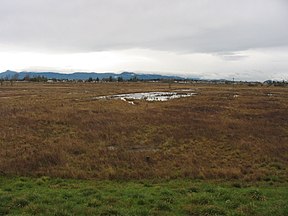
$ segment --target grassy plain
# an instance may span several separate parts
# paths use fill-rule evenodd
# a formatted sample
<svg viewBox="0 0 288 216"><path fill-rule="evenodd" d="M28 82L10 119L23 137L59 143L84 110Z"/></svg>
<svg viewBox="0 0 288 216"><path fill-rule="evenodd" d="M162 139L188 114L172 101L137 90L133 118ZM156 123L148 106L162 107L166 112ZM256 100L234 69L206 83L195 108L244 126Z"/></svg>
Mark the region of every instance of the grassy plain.
<svg viewBox="0 0 288 216"><path fill-rule="evenodd" d="M0 172L7 175L38 176L91 179L151 179L160 178L169 179L180 178L219 179L264 180L270 182L287 182L288 173L288 88L269 86L223 85L183 84L149 83L85 83L81 84L55 83L50 84L16 83L12 86L6 85L0 86ZM122 93L149 91L168 91L177 89L192 89L198 95L164 102L137 101L135 106L120 100L95 100L93 97Z"/></svg>
<svg viewBox="0 0 288 216"><path fill-rule="evenodd" d="M7 84L0 86L0 215L186 215L288 215L288 88L270 86L182 84L153 83L21 83ZM170 91L181 89L189 89L198 95L162 102L135 101L135 106L120 100L94 100L98 96L135 92Z"/></svg>
<svg viewBox="0 0 288 216"><path fill-rule="evenodd" d="M0 215L107 215L133 215L137 216L154 215L189 215L220 216L227 215L242 216L251 215L268 216L272 215L277 216L288 215L288 188L282 185L275 185L272 187L266 183L256 186L240 183L222 183L185 180L155 181L148 180L140 181L107 181L83 180L51 179L47 177L35 178L10 178L0 177Z"/></svg>

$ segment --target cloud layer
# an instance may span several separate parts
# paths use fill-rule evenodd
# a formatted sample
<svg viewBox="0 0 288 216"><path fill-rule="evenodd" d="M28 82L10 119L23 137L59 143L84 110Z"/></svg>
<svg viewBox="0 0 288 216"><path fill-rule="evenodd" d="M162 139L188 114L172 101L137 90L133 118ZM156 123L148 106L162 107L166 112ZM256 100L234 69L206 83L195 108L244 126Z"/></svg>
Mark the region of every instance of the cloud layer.
<svg viewBox="0 0 288 216"><path fill-rule="evenodd" d="M63 55L57 59L70 59L73 54L84 55L93 62L78 59L79 63L74 69L105 70L122 70L129 68L162 72L173 71L188 73L192 71L205 75L225 77L231 69L231 64L238 68L233 69L243 74L248 70L252 77L258 77L257 71L265 71L265 77L269 77L273 73L286 73L288 65L282 62L287 58L288 36L288 0L282 0L162 0L30 0L0 0L0 51L7 61L9 56L16 61L14 68L21 68L38 67L39 63L31 61L26 64L20 64L21 59L15 59L16 56L20 56L27 52L46 55ZM60 68L66 68L55 60L50 62L39 59L42 69L51 67ZM93 56L100 61L105 57L105 52L111 53L106 58L110 64L105 67L101 64L95 64L92 59ZM274 60L268 66L264 59ZM1 63L0 68L6 68L10 65ZM273 58L272 54L280 57L278 62ZM177 62L170 61L172 55ZM262 68L263 64L268 68ZM270 55L266 51L271 51Z"/></svg>
<svg viewBox="0 0 288 216"><path fill-rule="evenodd" d="M183 52L212 52L235 51L267 47L288 45L288 2L284 0L217 0L217 4L214 0L121 0L28 0L1 0L0 7L0 43L25 48L72 52L94 51L135 48L156 49Z"/></svg>

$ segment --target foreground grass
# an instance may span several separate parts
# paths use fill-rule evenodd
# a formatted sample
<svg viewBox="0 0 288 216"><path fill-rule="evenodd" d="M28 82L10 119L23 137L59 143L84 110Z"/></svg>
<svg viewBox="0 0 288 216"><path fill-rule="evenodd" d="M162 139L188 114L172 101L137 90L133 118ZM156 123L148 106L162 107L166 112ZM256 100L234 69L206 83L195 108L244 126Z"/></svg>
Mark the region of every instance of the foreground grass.
<svg viewBox="0 0 288 216"><path fill-rule="evenodd" d="M286 184L283 184L275 186L262 184L258 185L245 185L242 183L219 183L203 181L179 180L162 181L157 182L153 181L131 181L127 182L105 181L77 180L51 179L47 177L37 178L16 178L0 177L0 215L108 215L275 215L288 215L288 188Z"/></svg>

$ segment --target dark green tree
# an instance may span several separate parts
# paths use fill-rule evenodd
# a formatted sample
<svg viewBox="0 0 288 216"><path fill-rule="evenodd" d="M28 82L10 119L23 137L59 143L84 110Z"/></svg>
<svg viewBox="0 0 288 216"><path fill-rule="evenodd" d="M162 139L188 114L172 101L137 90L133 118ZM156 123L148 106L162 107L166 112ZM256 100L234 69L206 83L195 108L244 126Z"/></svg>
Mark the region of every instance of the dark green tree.
<svg viewBox="0 0 288 216"><path fill-rule="evenodd" d="M118 77L117 81L119 82L123 82L123 77Z"/></svg>

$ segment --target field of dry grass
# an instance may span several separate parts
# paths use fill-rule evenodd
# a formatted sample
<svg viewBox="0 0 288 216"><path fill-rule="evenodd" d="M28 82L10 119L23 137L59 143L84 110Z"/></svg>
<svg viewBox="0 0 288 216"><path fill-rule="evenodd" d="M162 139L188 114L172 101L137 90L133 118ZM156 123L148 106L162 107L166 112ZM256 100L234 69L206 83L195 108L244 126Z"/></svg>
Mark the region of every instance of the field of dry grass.
<svg viewBox="0 0 288 216"><path fill-rule="evenodd" d="M0 172L5 175L46 176L58 177L100 179L184 178L221 179L258 180L286 182L288 177L288 88L271 86L223 85L185 84L147 83L49 83L16 83L12 86L6 85L0 86ZM95 100L94 97L119 93L158 91L168 91L176 89L192 89L198 95L162 102L137 101L134 106L122 100Z"/></svg>

